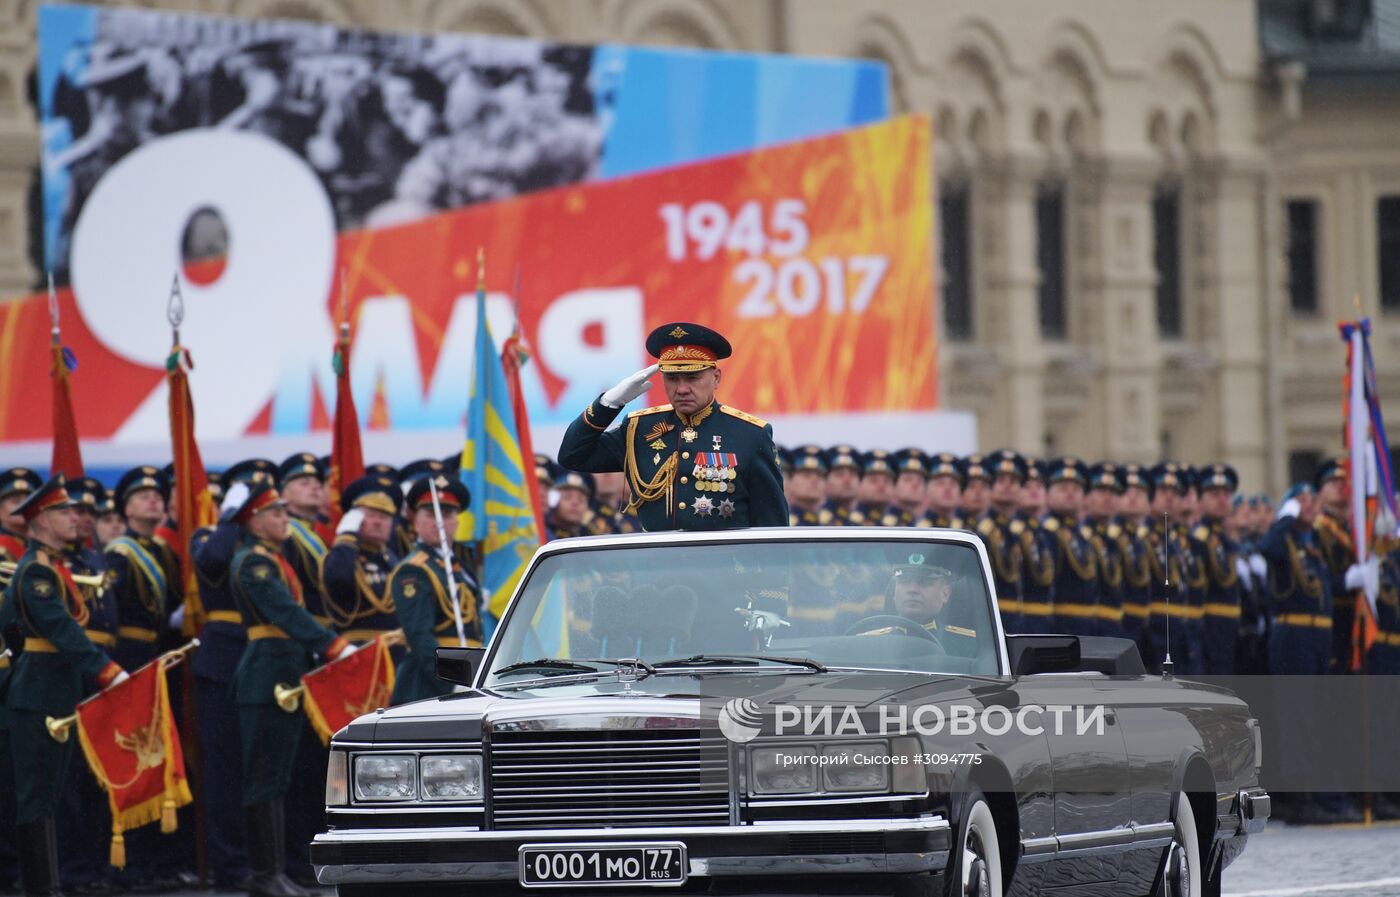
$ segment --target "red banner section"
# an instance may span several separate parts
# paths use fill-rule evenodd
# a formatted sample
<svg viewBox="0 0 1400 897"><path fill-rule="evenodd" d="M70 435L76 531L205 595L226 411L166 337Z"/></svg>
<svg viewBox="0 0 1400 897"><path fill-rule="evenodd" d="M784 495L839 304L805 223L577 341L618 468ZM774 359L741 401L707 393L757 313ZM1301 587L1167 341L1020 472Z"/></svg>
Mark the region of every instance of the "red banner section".
<svg viewBox="0 0 1400 897"><path fill-rule="evenodd" d="M926 119L908 117L838 134L619 180L569 187L443 214L400 226L342 234L328 263L315 253L273 255L316 235L288 234L284 245L240 239L239 233L278 222L241 220L230 206L231 256L212 284L187 283L183 341L198 352L202 366L189 379L202 413L199 436L229 439L261 433L291 436L330 429L336 383L329 365L342 288L355 331L354 399L391 430L460 430L466 410L473 350L475 255L484 246L492 332L505 339L515 310L533 357L522 373L522 390L535 425L564 423L599 392L649 362L642 343L650 328L673 319L702 322L728 335L736 351L724 368L724 401L766 416L932 410L937 396L930 129ZM162 313L171 271L131 271L121 260L143 255L133 242L168 238L117 216L126 226L82 243L112 257L103 265L80 259L79 269L123 271L110 281L77 279L79 296L60 290L66 341L84 362L73 386L82 436L132 442L163 442L160 353L169 345ZM31 401L48 390L48 314L41 296L0 308L0 442L48 439L51 421ZM277 288L291 283L318 284L309 295ZM104 198L96 195L90 203L98 229ZM310 276L297 265L326 265Z"/></svg>

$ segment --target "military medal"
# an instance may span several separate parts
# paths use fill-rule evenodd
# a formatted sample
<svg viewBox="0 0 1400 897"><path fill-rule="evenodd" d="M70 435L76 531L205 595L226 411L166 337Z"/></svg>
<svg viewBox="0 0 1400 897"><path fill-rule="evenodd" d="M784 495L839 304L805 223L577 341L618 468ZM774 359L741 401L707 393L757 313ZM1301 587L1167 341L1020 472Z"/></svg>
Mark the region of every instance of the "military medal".
<svg viewBox="0 0 1400 897"><path fill-rule="evenodd" d="M681 438L687 443L692 443L699 437L697 432L692 426L687 426L681 433Z"/></svg>
<svg viewBox="0 0 1400 897"><path fill-rule="evenodd" d="M661 460L661 457L659 453L654 454L653 459L653 464L659 464Z"/></svg>
<svg viewBox="0 0 1400 897"><path fill-rule="evenodd" d="M732 517L735 510L735 505L733 501L729 499L724 499L719 504L718 508L720 516L724 518Z"/></svg>
<svg viewBox="0 0 1400 897"><path fill-rule="evenodd" d="M712 448L717 452L721 450L721 445L722 435L714 435L712 438Z"/></svg>
<svg viewBox="0 0 1400 897"><path fill-rule="evenodd" d="M698 516L707 517L711 515L714 509L714 505L708 497L703 496L694 502L693 507L694 513Z"/></svg>

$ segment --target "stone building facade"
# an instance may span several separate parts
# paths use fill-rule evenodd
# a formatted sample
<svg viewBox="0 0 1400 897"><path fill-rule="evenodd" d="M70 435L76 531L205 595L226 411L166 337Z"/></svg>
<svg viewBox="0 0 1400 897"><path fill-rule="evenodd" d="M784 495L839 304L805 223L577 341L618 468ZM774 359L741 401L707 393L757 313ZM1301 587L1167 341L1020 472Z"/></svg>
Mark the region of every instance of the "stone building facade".
<svg viewBox="0 0 1400 897"><path fill-rule="evenodd" d="M1221 459L1238 466L1245 488L1279 490L1322 454L1341 450L1340 397L1344 355L1334 322L1359 306L1378 320L1375 347L1383 397L1400 397L1400 363L1389 357L1400 338L1400 70L1391 57L1391 40L1400 47L1400 0L768 0L159 0L142 5L228 15L300 18L368 28L475 31L587 42L611 41L880 59L890 65L895 109L926 114L934 121L942 319L940 362L943 406L977 413L980 446L1148 462L1167 455L1197 462ZM26 199L37 158L37 124L24 87L35 56L33 0L10 0L0 13L0 296L21 294L37 281L26 247ZM1385 245L1397 255L1390 269L1381 260Z"/></svg>

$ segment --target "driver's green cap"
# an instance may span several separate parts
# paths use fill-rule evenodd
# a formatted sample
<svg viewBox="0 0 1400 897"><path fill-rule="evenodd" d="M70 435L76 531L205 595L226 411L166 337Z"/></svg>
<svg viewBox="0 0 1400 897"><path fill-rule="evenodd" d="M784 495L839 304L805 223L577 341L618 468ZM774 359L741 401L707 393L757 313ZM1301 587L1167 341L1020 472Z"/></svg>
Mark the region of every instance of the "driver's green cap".
<svg viewBox="0 0 1400 897"><path fill-rule="evenodd" d="M952 572L947 568L941 565L933 563L931 557L925 550L911 550L896 562L894 572L896 576L917 576L931 578L952 578Z"/></svg>

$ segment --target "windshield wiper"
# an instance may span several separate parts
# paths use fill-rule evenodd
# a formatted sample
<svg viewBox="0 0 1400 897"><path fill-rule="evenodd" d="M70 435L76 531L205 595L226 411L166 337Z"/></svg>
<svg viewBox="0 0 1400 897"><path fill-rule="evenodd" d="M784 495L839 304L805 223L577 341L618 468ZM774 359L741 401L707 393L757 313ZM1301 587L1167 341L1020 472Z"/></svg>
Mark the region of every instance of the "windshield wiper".
<svg viewBox="0 0 1400 897"><path fill-rule="evenodd" d="M649 664L633 658L612 659L608 658L586 658L570 659L540 658L511 664L492 671L492 675L501 675L522 670L535 669L558 670L567 672L590 673L603 672L590 664L610 664L621 667L633 667L651 675L655 669Z"/></svg>
<svg viewBox="0 0 1400 897"><path fill-rule="evenodd" d="M807 668L815 672L828 672L827 667L819 662L805 658L778 656L739 654L697 654L688 657L665 660L656 662L653 667L659 668L712 665L717 666L752 666L757 663L766 662L778 663Z"/></svg>

